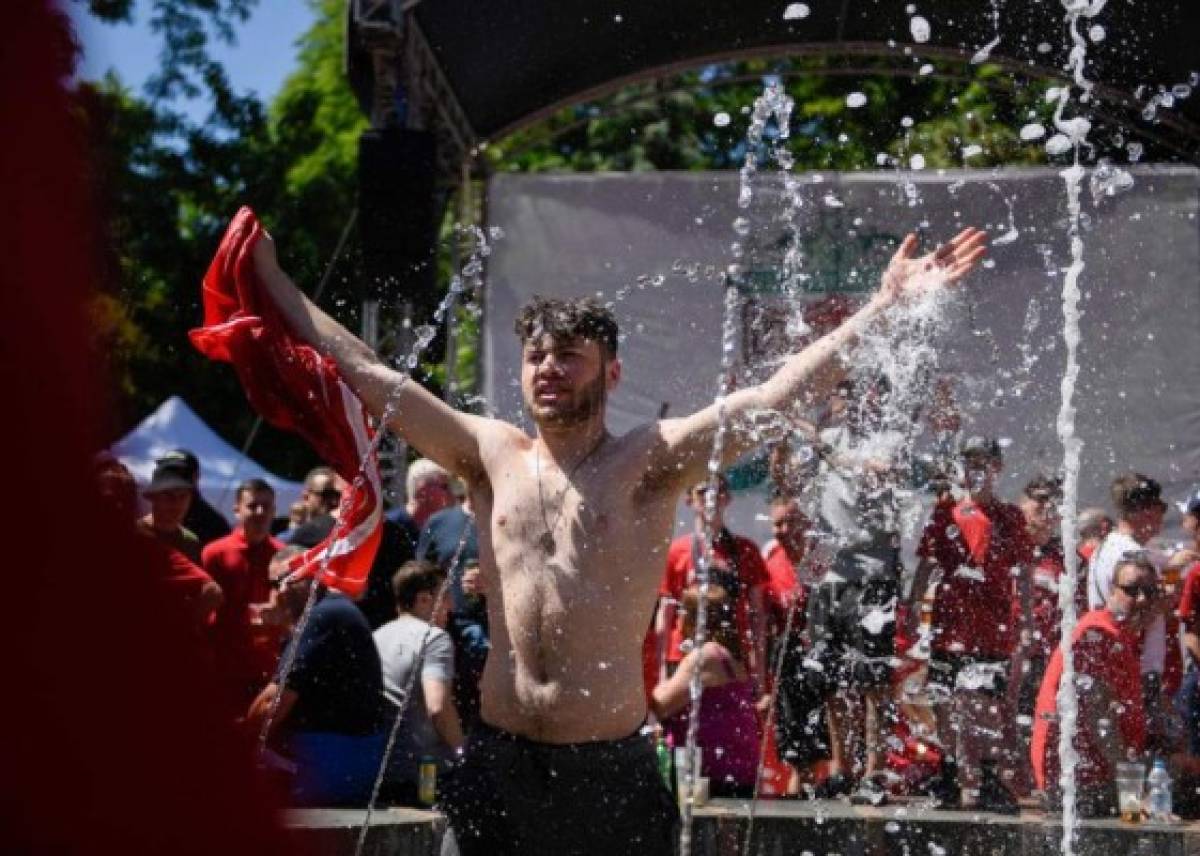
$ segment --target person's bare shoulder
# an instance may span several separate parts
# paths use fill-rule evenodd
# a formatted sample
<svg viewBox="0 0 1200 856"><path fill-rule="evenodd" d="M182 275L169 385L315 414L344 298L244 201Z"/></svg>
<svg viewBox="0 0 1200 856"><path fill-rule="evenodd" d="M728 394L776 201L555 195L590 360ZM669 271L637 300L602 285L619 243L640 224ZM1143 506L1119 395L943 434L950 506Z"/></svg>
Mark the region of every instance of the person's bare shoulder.
<svg viewBox="0 0 1200 856"><path fill-rule="evenodd" d="M630 469L629 475L634 486L634 495L641 499L651 499L666 494L674 496L684 490L686 475L681 467L673 463L669 455L661 421L654 421L639 426L621 437L621 455Z"/></svg>

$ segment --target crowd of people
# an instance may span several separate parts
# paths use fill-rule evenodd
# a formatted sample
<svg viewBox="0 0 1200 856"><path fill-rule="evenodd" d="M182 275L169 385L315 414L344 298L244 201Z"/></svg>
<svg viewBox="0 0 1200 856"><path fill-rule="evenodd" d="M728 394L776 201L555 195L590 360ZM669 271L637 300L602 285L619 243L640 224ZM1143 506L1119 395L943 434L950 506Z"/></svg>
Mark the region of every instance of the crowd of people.
<svg viewBox="0 0 1200 856"><path fill-rule="evenodd" d="M937 805L1012 812L1034 789L1056 801L1058 683L1074 674L1080 699L1078 737L1085 812L1104 813L1118 760L1169 756L1182 777L1193 770L1196 679L1184 676L1182 645L1193 657L1198 542L1163 560L1152 551L1168 507L1155 480L1132 472L1114 479L1112 516L1089 509L1075 522L1086 574L1061 586L1067 563L1055 537L1060 486L1052 476L1032 479L1016 505L999 497L1002 445L982 436L957 443L955 420L930 412L942 463L930 469L911 456L911 417L896 418L889 381L854 374L841 358L882 315L964 278L986 253L986 235L970 227L933 252L918 257L916 236L907 236L886 269L879 292L839 326L783 361L771 377L694 414L655 421L616 438L605 427L606 398L622 379L617 320L596 302L536 298L520 310L513 329L522 343L521 390L536 436L498 420L458 413L389 367L303 296L278 265L270 236L251 234L256 281L293 335L329 356L368 413L404 413L387 424L428 457L409 466L405 508L391 511L365 594L357 603L286 573L289 552L317 542L336 525L344 484L328 469L310 473L302 501L271 536L274 498L263 483L247 482L235 492L236 530L206 544L183 522L197 499L196 468L184 453L164 457L144 492L150 515L138 521L132 478L111 458L98 463L100 481L130 509L130 523L170 558L163 582L186 599L230 699L229 713L251 735L267 731L268 759L296 804L361 805L367 799L392 724L403 738L384 772L384 798L409 803L429 766L447 771L439 798L458 852L672 852L678 817L648 733L679 744L696 716L704 771L715 796L753 794L764 765L787 768L786 794L881 804L897 793L922 794ZM726 466L760 448L757 432L724 429L762 412L793 413L811 409L792 441L808 455L771 450L773 541L761 546L725 525L732 493L704 462L719 437ZM901 548L916 480L930 485L933 500L909 571ZM1063 587L1089 608L1075 631L1073 661L1064 664L1056 638ZM668 536L681 496L694 511L694 529L671 542ZM599 801L611 822L600 831L572 819ZM1185 507L1185 528L1197 538L1200 497ZM708 688L694 712L688 685L696 678ZM708 641L694 650L693 629L704 624ZM288 632L311 607L303 632Z"/></svg>
<svg viewBox="0 0 1200 856"><path fill-rule="evenodd" d="M704 683L698 741L713 795L745 797L763 789L764 763L775 795L881 805L894 795L921 795L935 805L1015 813L1023 799L1038 794L1050 808L1059 798L1060 581L1066 565L1059 536L1060 483L1049 475L1032 478L1012 503L995 493L1004 462L999 442L979 437L966 440L947 474L929 484L932 500L909 573L902 564L895 498L896 464L857 456L855 412L873 395L845 382L837 387L819 425L804 425L817 462L801 492L780 489L797 483L780 463L768 509L773 536L764 546L729 530L724 517L733 497L723 476L710 503L702 482L684 496L695 523L667 549L657 609L644 641L644 686L653 729L674 746L686 741L690 679L699 669ZM321 591L301 637L290 640L313 583L287 578L287 559L322 540L336 524L344 482L325 466L308 473L301 500L279 518L270 485L249 479L234 491L232 531L198 492L199 461L184 449L159 459L140 504L130 471L110 456L96 461L100 488L145 539L168 558L169 575L159 581L184 603L226 689L229 714L255 736L274 710L267 757L298 805L361 805L368 799L397 710L404 710L381 796L391 802L416 806L421 763L449 766L479 720L479 684L489 647L486 600L478 565L478 534L470 503L444 468L421 458L407 470L407 503L386 514L384 537L364 595L356 602L334 591ZM1078 702L1078 800L1085 816L1113 813L1116 763L1166 757L1185 780L1200 770L1200 490L1178 506L1190 543L1165 551L1157 542L1168 507L1154 478L1126 472L1112 480L1112 509L1085 508L1077 520L1074 663ZM691 650L694 626L703 607L708 631L703 650ZM294 665L281 686L278 672L288 644L295 645ZM710 572L703 604L696 570L704 563Z"/></svg>

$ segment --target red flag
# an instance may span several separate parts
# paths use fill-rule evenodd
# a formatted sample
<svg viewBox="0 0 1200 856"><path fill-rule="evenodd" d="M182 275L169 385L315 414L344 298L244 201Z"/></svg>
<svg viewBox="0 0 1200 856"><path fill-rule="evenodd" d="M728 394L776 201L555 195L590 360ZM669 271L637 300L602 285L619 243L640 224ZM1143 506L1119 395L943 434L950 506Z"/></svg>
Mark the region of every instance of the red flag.
<svg viewBox="0 0 1200 856"><path fill-rule="evenodd" d="M243 206L229 226L203 281L204 326L190 332L191 341L207 358L232 363L252 406L272 425L297 432L352 486L342 499L338 523L326 540L291 560L292 570L303 577L319 573L320 581L355 598L362 593L381 538L382 494L377 458L372 447L373 431L360 401L342 379L334 361L295 338L257 277L251 251L264 230L251 209Z"/></svg>

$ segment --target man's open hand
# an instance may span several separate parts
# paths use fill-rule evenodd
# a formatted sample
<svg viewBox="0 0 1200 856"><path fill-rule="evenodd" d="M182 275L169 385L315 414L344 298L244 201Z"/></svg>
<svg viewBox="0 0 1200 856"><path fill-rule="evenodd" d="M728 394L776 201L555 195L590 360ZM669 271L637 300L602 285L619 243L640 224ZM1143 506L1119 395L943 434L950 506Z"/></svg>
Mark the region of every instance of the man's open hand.
<svg viewBox="0 0 1200 856"><path fill-rule="evenodd" d="M918 238L911 233L906 236L883 274L880 296L889 303L917 298L929 292L958 282L977 266L987 252L987 234L981 230L969 226L951 240L934 251L919 257L915 256L918 244Z"/></svg>

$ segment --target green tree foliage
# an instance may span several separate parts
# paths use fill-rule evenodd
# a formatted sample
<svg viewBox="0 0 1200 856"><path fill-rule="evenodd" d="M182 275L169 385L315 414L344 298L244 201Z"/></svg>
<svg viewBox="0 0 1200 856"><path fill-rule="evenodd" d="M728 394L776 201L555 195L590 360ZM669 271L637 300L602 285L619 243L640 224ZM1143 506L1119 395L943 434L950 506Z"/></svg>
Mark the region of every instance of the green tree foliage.
<svg viewBox="0 0 1200 856"><path fill-rule="evenodd" d="M222 69L207 57L208 29L231 38L235 21L244 18L250 2L213 3L208 0L155 0L151 25L164 36L163 69L150 81L145 97L137 97L113 77L78 86L76 97L95 155L92 179L105 216L106 275L94 307L97 352L107 357L116 385L117 429L123 431L173 393L186 398L221 434L236 443L247 435L254 417L227 367L213 365L193 351L185 334L201 320L199 282L229 217L241 203L253 205L276 231L288 238L282 245L283 262L310 289L320 277L354 206L356 139L365 122L340 71L341 1L318 0L318 20L301 40L297 67L269 108L253 97L233 94ZM253 451L264 463L294 474L311 463L307 449L290 437L267 430ZM353 257L333 273L326 296L331 304L350 304ZM169 105L180 96L205 96L214 107L204 122L192 123ZM92 9L110 21L129 16L131 3L93 3Z"/></svg>

